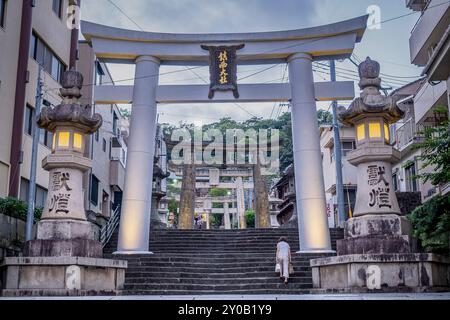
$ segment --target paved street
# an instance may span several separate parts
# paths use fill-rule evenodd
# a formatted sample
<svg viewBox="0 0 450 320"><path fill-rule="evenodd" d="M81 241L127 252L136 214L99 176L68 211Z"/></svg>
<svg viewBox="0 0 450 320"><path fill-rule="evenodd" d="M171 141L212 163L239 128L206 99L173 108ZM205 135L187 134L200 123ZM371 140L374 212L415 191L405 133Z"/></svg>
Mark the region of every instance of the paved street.
<svg viewBox="0 0 450 320"><path fill-rule="evenodd" d="M409 294L351 294L329 295L212 295L192 296L188 295L178 296L117 296L113 297L109 296L98 297L42 297L20 298L0 298L0 300L58 300L102 300L116 301L133 300L150 301L159 300L166 301L181 300L185 301L206 300L222 300L226 301L247 300L259 301L264 300L296 300L303 301L326 300L450 300L450 292L448 293L431 293Z"/></svg>

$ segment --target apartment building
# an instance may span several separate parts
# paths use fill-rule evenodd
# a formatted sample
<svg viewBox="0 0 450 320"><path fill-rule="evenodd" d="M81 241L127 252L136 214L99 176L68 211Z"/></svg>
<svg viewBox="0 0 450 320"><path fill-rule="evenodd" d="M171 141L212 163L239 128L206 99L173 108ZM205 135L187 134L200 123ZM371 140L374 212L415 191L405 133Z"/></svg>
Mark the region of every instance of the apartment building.
<svg viewBox="0 0 450 320"><path fill-rule="evenodd" d="M25 0L21 1L13 0L0 0L0 55L5 63L0 63L0 107L1 111L0 124L0 197L11 196L26 200L30 176L32 137L32 124L36 116L35 108L36 92L39 65L43 66L41 80L43 84L42 105L50 106L59 104L61 100L59 93L62 74L68 69L71 63L71 56L76 52L77 48L71 44L72 32L66 25L66 12L69 5L74 4L75 0L43 0L39 1ZM48 173L39 166L44 158L49 154L52 140L51 134L41 130L38 151L36 206L43 206L46 198L48 179Z"/></svg>
<svg viewBox="0 0 450 320"><path fill-rule="evenodd" d="M92 112L100 114L103 119L102 127L93 135L89 136L86 142L86 156L92 159L92 168L84 177L85 206L90 220L102 225L107 221L115 210L120 210L124 186L127 150L127 141L129 130L129 120L123 116L118 106L114 104L95 104L93 98L95 85L114 85L113 79L106 64L97 59L91 46L85 41L79 41L79 58L78 69L83 75L85 84L82 90L83 97L79 101L84 105L91 105Z"/></svg>
<svg viewBox="0 0 450 320"><path fill-rule="evenodd" d="M439 123L448 118L448 111L450 98L450 42L449 38L450 32L450 2L446 0L406 0L406 6L412 10L420 12L421 14L410 35L410 49L411 63L423 68L423 75L426 79L421 86L413 98L414 120L415 129L420 131L427 127L434 126ZM448 193L450 189L450 183L439 186L425 185L420 189L422 193L422 199L426 200L436 194ZM436 112L443 107L447 112ZM421 170L420 163L418 170Z"/></svg>
<svg viewBox="0 0 450 320"><path fill-rule="evenodd" d="M419 192L430 187L430 186L413 177L418 173L420 166L420 158L421 151L415 147L419 141L418 134L418 127L416 124L416 118L414 110L414 99L417 93L426 81L425 79L420 79L404 86L394 91L390 95L397 101L397 105L405 112L404 118L390 126L390 142L400 153L400 160L393 164L392 170L393 180L393 187L396 192Z"/></svg>
<svg viewBox="0 0 450 320"><path fill-rule="evenodd" d="M322 125L320 128L320 141L322 157L322 161L327 208L328 219L329 227L334 227L338 226L338 222L336 182L336 171L334 145L334 128L330 125ZM357 168L347 161L347 154L356 148L356 141L354 128L346 126L340 126L340 136L342 152L342 170L345 211L347 216L351 216L355 205L357 185Z"/></svg>
<svg viewBox="0 0 450 320"><path fill-rule="evenodd" d="M280 200L276 205L277 212L276 219L279 226L284 227L296 227L297 222L296 203L295 183L294 170L293 163L284 170L282 175L274 184L271 188L271 190L273 197ZM271 212L273 209L271 206Z"/></svg>

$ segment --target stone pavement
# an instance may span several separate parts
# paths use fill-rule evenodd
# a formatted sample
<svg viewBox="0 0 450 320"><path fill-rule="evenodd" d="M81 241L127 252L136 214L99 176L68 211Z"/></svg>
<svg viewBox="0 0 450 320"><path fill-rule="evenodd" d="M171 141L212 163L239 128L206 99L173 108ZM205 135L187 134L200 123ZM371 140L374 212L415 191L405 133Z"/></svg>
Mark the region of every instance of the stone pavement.
<svg viewBox="0 0 450 320"><path fill-rule="evenodd" d="M450 300L450 292L448 293L413 293L409 294L405 293L373 294L357 294L301 295L209 295L193 296L189 295L177 296L116 296L76 297L40 297L18 298L4 298L0 297L0 301L13 300L93 300L102 301L106 300L113 301L136 300L145 301L190 301L201 300L244 301L248 300L259 301L263 300L267 301L282 300L314 301L315 300Z"/></svg>

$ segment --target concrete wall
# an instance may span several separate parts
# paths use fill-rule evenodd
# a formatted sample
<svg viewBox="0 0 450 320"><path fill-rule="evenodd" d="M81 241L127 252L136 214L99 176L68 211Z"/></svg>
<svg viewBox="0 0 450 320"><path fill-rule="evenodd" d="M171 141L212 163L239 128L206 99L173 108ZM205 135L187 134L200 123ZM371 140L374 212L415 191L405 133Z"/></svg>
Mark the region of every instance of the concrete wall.
<svg viewBox="0 0 450 320"><path fill-rule="evenodd" d="M0 262L6 256L14 256L19 254L21 250L21 245L25 240L25 221L15 218L1 214L0 215Z"/></svg>

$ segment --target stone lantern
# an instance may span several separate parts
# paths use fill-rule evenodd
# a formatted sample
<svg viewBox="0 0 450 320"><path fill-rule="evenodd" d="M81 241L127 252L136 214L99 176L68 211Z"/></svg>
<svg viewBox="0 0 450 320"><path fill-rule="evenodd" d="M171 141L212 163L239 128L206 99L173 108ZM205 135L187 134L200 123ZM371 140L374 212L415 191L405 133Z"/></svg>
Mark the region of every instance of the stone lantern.
<svg viewBox="0 0 450 320"><path fill-rule="evenodd" d="M320 258L311 260L314 292L377 292L416 291L448 289L450 285L448 276L450 259L431 254L417 253L416 241L412 236L411 223L401 214L392 182L392 162L400 160L399 152L389 144L389 125L401 119L404 114L393 98L380 93L381 84L379 63L368 58L359 65L361 95L352 102L348 109L340 108L339 117L343 123L354 127L357 141L357 148L347 155L348 162L357 167L358 182L354 217L345 222L345 239L337 241L337 257Z"/></svg>
<svg viewBox="0 0 450 320"><path fill-rule="evenodd" d="M72 70L65 73L63 77L63 88L59 90L63 98L62 104L54 108L47 107L43 108L38 120L39 127L53 133L52 153L43 160L43 168L49 172L49 186L47 198L42 217L37 229L37 240L31 241L27 244L27 254L31 256L78 255L89 257L97 257L102 254L101 244L97 240L98 233L93 225L87 221L84 207L83 182L83 174L91 168L91 160L84 156L86 139L88 135L96 132L102 124L102 117L97 114L91 116L88 106L79 105L78 100L81 96L81 91L83 80L81 73ZM48 246L49 241L53 244Z"/></svg>
<svg viewBox="0 0 450 320"><path fill-rule="evenodd" d="M63 87L60 91L64 101L54 108L44 107L38 118L38 126L54 134L52 152L42 161L43 168L49 172L49 186L47 198L41 221L37 225L37 239L26 242L24 250L24 258L6 258L3 265L6 269L6 286L2 294L6 296L19 296L34 295L51 296L117 294L124 284L124 273L127 266L127 261L103 259L102 245L99 240L99 229L87 220L84 207L83 184L83 176L91 167L91 160L85 156L85 142L88 136L96 132L103 123L100 114L91 115L89 106L81 106L78 101L81 96L83 77L78 71L70 70L63 75Z"/></svg>
<svg viewBox="0 0 450 320"><path fill-rule="evenodd" d="M386 240L387 235L395 237L395 242L403 248L395 248L401 252L410 252L412 243L409 236L411 227L406 218L402 217L393 186L392 179L392 163L400 159L399 151L390 146L389 125L396 122L402 118L404 114L393 99L380 93L381 81L379 77L380 69L379 63L368 58L359 67L360 80L359 85L362 90L360 98L355 99L347 110L340 108L339 116L343 123L354 127L356 139L356 149L348 154L347 158L350 163L357 167L358 185L353 218L345 223L345 234L348 240L339 247L340 253L348 252L346 245L351 246L354 250L355 240L358 244L360 254L366 251L365 245L373 248L377 241L382 247L388 243L392 245L392 239ZM381 240L373 238L367 241L353 239L364 236L382 236Z"/></svg>

